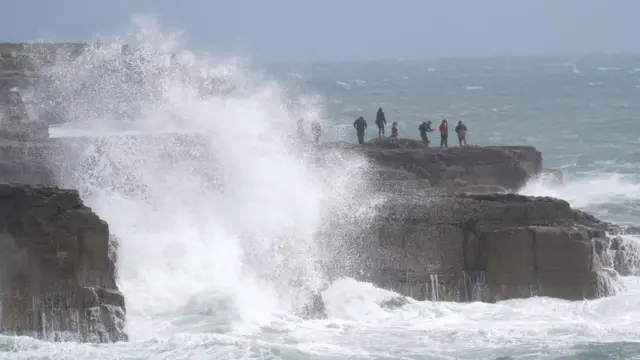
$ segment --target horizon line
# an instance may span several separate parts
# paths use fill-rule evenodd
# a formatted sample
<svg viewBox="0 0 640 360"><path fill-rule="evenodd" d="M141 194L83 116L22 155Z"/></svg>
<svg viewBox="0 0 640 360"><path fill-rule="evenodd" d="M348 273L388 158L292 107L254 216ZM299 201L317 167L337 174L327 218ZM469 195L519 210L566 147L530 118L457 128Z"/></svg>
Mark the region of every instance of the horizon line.
<svg viewBox="0 0 640 360"><path fill-rule="evenodd" d="M413 62L436 61L453 61L476 60L505 59L538 59L561 58L575 57L582 58L608 56L612 57L640 55L640 51L594 51L569 53L545 54L497 54L475 55L444 55L440 56L436 55L414 56L401 56L373 58L355 58L339 59L335 58L315 59L302 59L298 58L286 59L269 59L269 57L262 58L249 52L248 56L258 63L272 64L329 63L371 63L394 62ZM79 46L100 43L100 41L58 41L29 40L25 41L0 41L0 48L5 47L29 45L42 45ZM223 51L221 54L229 55L234 54L234 51ZM205 49L208 47L202 46L197 46L193 49Z"/></svg>

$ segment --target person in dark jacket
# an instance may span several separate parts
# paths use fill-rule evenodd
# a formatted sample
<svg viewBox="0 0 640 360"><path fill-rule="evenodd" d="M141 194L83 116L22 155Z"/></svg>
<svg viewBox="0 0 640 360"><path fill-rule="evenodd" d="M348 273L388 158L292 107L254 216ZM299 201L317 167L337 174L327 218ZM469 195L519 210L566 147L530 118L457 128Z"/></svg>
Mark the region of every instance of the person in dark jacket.
<svg viewBox="0 0 640 360"><path fill-rule="evenodd" d="M378 127L379 133L379 138L381 138L384 136L385 132L386 118L382 108L379 108L376 115L376 120L375 122Z"/></svg>
<svg viewBox="0 0 640 360"><path fill-rule="evenodd" d="M424 144L428 146L429 142L427 135L428 132L432 132L434 131L431 127L432 122L430 121L423 121L420 125L418 129L419 129L420 135Z"/></svg>
<svg viewBox="0 0 640 360"><path fill-rule="evenodd" d="M441 137L441 143L440 147L448 147L448 123L446 119L443 119L439 127L439 129Z"/></svg>
<svg viewBox="0 0 640 360"><path fill-rule="evenodd" d="M367 123L365 119L361 116L354 121L353 125L356 130L359 144L363 144L364 142L364 134L365 130L367 127Z"/></svg>
<svg viewBox="0 0 640 360"><path fill-rule="evenodd" d="M455 133L456 132L458 136L459 146L462 147L464 143L464 146L467 146L466 136L467 130L467 128L465 124L461 121L459 121L455 129Z"/></svg>

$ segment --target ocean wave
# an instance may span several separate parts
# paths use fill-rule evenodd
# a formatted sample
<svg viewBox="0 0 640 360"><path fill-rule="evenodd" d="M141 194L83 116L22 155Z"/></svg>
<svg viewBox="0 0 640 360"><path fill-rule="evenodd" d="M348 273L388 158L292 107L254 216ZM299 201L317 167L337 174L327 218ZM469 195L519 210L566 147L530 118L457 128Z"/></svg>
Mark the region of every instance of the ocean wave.
<svg viewBox="0 0 640 360"><path fill-rule="evenodd" d="M569 202L572 206L586 211L590 211L606 220L623 223L620 225L640 225L640 188L640 184L634 175L615 173L605 173L569 177L559 184L552 179L543 177L537 178L527 183L519 192L524 195L537 196L548 196L563 199Z"/></svg>
<svg viewBox="0 0 640 360"><path fill-rule="evenodd" d="M597 70L602 71L619 71L622 69L618 67L608 67L600 66L602 67L598 67Z"/></svg>
<svg viewBox="0 0 640 360"><path fill-rule="evenodd" d="M351 84L350 84L347 82L339 81L334 82L340 87L341 87L347 90L351 90L352 88Z"/></svg>

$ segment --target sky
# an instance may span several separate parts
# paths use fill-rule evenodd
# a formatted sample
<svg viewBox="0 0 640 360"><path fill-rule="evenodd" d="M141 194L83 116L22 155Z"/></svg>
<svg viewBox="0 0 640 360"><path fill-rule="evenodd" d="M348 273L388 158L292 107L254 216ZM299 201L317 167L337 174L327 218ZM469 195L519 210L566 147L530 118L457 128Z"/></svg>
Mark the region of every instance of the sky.
<svg viewBox="0 0 640 360"><path fill-rule="evenodd" d="M525 56L603 53L640 53L640 42L636 38L640 31L640 1L636 0L181 0L0 0L3 9L0 13L0 42L42 40L69 41L87 41L98 34L111 35L123 32L129 25L133 14L146 14L155 16L167 30L179 29L185 32L190 46L221 52L245 52L257 60L274 61L328 61L457 57Z"/></svg>

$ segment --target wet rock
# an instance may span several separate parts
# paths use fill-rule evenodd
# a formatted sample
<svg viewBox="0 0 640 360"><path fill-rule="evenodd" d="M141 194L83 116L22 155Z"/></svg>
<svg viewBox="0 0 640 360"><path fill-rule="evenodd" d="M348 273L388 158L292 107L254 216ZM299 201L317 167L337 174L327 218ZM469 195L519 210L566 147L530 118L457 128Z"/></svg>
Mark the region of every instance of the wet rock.
<svg viewBox="0 0 640 360"><path fill-rule="evenodd" d="M499 193L508 193L509 191L505 188L501 186L497 185L467 185L469 186L464 186L457 189L456 188L456 192L461 193L476 194Z"/></svg>
<svg viewBox="0 0 640 360"><path fill-rule="evenodd" d="M399 308L405 305L409 304L409 300L406 297L402 296L398 296L387 300L385 300L380 303L380 307L386 309L390 310L394 310Z"/></svg>
<svg viewBox="0 0 640 360"><path fill-rule="evenodd" d="M0 263L1 333L25 335L47 340L63 340L97 342L107 342L127 340L124 331L125 304L123 295L117 289L113 264L109 258L109 226L83 204L76 191L48 187L4 184L0 184Z"/></svg>
<svg viewBox="0 0 640 360"><path fill-rule="evenodd" d="M364 234L353 240L358 251L349 252L349 261L361 263L368 280L379 286L419 300L448 301L495 301L536 296L546 296L572 300L591 299L612 294L616 288L608 285L612 280L602 259L607 256L612 242L600 227L601 221L589 222L590 217L580 216L564 200L542 197L531 197L513 194L463 194L429 193L406 195L395 193L377 207L376 216Z"/></svg>
<svg viewBox="0 0 640 360"><path fill-rule="evenodd" d="M314 293L310 298L308 302L305 306L302 312L301 316L306 319L323 319L327 318L327 316L324 302L322 296L318 293Z"/></svg>

